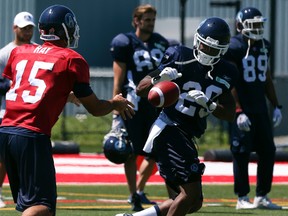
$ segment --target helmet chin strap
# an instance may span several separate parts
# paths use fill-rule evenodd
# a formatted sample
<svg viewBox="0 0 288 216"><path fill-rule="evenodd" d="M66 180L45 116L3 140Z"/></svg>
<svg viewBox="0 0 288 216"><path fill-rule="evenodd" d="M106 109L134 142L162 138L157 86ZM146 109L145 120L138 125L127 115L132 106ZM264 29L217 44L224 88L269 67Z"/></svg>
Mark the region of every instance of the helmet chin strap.
<svg viewBox="0 0 288 216"><path fill-rule="evenodd" d="M251 40L252 39L248 38L248 47L246 53L245 58L246 60L249 54L251 44Z"/></svg>
<svg viewBox="0 0 288 216"><path fill-rule="evenodd" d="M214 67L215 66L211 65L211 70L208 71L206 75L206 78L211 78L209 79L213 80L213 78L211 74L212 70L213 72Z"/></svg>
<svg viewBox="0 0 288 216"><path fill-rule="evenodd" d="M248 38L248 42L246 43L248 43L248 47L246 52L245 59L249 58L248 57L251 46L251 40L252 39ZM262 48L264 49L265 48L265 44L263 39L261 40L262 42ZM267 55L266 51L265 54L266 55Z"/></svg>
<svg viewBox="0 0 288 216"><path fill-rule="evenodd" d="M184 65L192 63L192 62L196 62L198 60L194 59L191 59L191 60L179 62L180 61L175 61L175 64L178 65Z"/></svg>

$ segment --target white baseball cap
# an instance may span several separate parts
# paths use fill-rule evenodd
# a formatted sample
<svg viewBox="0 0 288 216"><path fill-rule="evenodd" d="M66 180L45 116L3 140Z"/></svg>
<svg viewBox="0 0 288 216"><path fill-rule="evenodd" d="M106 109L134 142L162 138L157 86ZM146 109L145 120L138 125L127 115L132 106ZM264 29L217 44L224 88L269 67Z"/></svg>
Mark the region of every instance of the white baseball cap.
<svg viewBox="0 0 288 216"><path fill-rule="evenodd" d="M31 25L35 26L34 21L33 15L31 13L27 12L21 12L17 14L14 19L14 25L18 26L20 28L27 27L25 26Z"/></svg>

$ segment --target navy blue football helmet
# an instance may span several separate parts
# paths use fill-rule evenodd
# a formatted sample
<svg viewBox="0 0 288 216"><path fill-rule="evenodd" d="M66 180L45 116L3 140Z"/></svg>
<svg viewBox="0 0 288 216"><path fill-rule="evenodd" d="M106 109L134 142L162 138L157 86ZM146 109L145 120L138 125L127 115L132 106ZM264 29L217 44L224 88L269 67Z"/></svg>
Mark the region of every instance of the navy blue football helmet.
<svg viewBox="0 0 288 216"><path fill-rule="evenodd" d="M227 23L223 19L216 17L211 17L201 22L195 33L194 38L194 48L193 53L198 62L204 65L211 66L217 63L220 59L220 57L226 53L229 47L230 39L231 35L230 33L230 29ZM206 47L203 51L203 46Z"/></svg>
<svg viewBox="0 0 288 216"><path fill-rule="evenodd" d="M67 47L74 48L78 48L79 32L79 27L77 23L76 18L72 10L65 6L61 5L52 5L44 10L40 16L38 26L40 34L40 39L47 41L53 41L61 39L67 41Z"/></svg>
<svg viewBox="0 0 288 216"><path fill-rule="evenodd" d="M236 16L236 27L238 32L240 32L247 37L254 40L259 40L263 39L264 27L264 23L267 19L263 17L261 12L257 9L252 7L248 7L239 11Z"/></svg>
<svg viewBox="0 0 288 216"><path fill-rule="evenodd" d="M129 157L132 153L132 147L131 142L127 139L128 134L125 129L121 128L120 130L114 131L113 130L106 134L103 141L103 151L106 158L110 161L116 164L121 164L126 162Z"/></svg>

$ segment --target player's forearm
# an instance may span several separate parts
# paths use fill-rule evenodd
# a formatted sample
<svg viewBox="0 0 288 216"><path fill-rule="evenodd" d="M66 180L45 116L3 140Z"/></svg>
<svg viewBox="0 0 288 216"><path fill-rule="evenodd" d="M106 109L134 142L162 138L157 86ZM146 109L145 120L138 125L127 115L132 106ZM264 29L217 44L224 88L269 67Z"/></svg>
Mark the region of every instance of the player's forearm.
<svg viewBox="0 0 288 216"><path fill-rule="evenodd" d="M152 78L158 76L160 73L159 69L157 69L151 72L141 80L136 89L136 94L141 97L147 97L150 90L153 86L153 85L151 81Z"/></svg>
<svg viewBox="0 0 288 216"><path fill-rule="evenodd" d="M114 108L113 102L104 100L99 100L95 94L93 92L92 94L86 97L83 97L79 98L80 101L88 112L92 115L95 116L102 116L107 114L111 112Z"/></svg>
<svg viewBox="0 0 288 216"><path fill-rule="evenodd" d="M233 96L230 91L225 93L223 93L218 99L217 106L215 110L214 110L212 114L216 117L220 119L225 120L230 122L234 121L236 113L236 104Z"/></svg>
<svg viewBox="0 0 288 216"><path fill-rule="evenodd" d="M273 84L271 80L270 82L266 82L265 90L266 94L266 96L271 103L273 107L277 107L279 105L278 100L277 98L275 89Z"/></svg>
<svg viewBox="0 0 288 216"><path fill-rule="evenodd" d="M151 82L151 77L149 76L147 76L143 78L138 85L136 89L136 94L139 96L143 97L147 97L149 92L149 91L153 86Z"/></svg>
<svg viewBox="0 0 288 216"><path fill-rule="evenodd" d="M231 105L227 107L228 106L224 106L220 104L218 104L216 109L214 110L212 114L216 117L222 120L225 120L230 122L234 121L235 117L235 106L231 106Z"/></svg>
<svg viewBox="0 0 288 216"><path fill-rule="evenodd" d="M279 106L278 100L277 98L275 89L271 75L271 73L269 69L266 73L265 91L266 96L271 103L273 107L275 107Z"/></svg>

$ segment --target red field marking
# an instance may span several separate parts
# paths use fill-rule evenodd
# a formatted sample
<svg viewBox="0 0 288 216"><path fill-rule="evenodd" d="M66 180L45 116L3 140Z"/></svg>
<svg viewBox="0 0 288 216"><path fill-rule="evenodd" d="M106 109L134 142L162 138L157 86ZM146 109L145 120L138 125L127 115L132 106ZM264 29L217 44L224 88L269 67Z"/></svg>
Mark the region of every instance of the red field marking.
<svg viewBox="0 0 288 216"><path fill-rule="evenodd" d="M114 164L107 160L103 154L62 154L60 155L53 155L56 169L56 179L58 184L126 184L126 178L124 172L123 164L118 165ZM206 163L206 170L202 178L203 184L233 184L233 172L231 163L213 162L203 162ZM274 173L273 184L283 184L288 183L288 173L287 175L288 166L288 162L276 162L274 169ZM163 184L164 182L156 169L153 174L149 179L148 184ZM251 163L252 170L254 174L250 176L250 182L255 185L256 182L255 170L256 165L255 163ZM7 176L4 183L8 183Z"/></svg>
<svg viewBox="0 0 288 216"><path fill-rule="evenodd" d="M121 174L84 174L80 175L70 174L56 174L57 183L65 183L70 184L68 183L89 184L94 184L92 183L99 184L127 184L125 175ZM154 175L149 178L149 183L153 183L160 184L164 183L163 179L158 175Z"/></svg>

